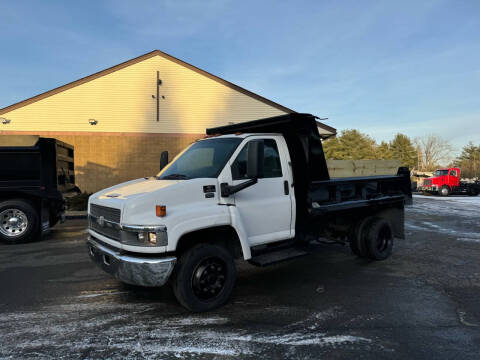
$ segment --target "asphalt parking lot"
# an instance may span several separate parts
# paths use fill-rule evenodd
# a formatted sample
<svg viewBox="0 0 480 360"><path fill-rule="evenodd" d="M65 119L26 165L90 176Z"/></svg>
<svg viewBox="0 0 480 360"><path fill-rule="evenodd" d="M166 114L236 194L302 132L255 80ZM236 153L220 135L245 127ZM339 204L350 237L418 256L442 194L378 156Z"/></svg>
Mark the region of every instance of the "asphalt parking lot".
<svg viewBox="0 0 480 360"><path fill-rule="evenodd" d="M458 197L440 198L416 196L412 207L407 210L406 239L395 243L393 258L383 262L372 262L355 258L346 245L323 246L319 252L303 258L265 268L257 268L245 263L239 263L238 280L231 301L223 308L205 314L191 314L177 303L169 287L151 289L122 285L91 264L85 248L86 220L72 220L55 228L49 238L40 242L14 246L0 245L0 358L24 359L33 358L123 358L277 359L284 358L307 359L373 358L478 359L480 351L480 197Z"/></svg>

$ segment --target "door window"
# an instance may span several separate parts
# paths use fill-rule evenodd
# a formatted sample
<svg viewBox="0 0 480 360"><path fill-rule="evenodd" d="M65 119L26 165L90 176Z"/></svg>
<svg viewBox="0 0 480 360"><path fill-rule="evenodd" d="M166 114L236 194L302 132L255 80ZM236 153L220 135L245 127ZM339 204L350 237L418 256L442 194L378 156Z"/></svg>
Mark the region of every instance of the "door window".
<svg viewBox="0 0 480 360"><path fill-rule="evenodd" d="M451 170L450 173L451 176L456 177L457 175L455 170Z"/></svg>
<svg viewBox="0 0 480 360"><path fill-rule="evenodd" d="M271 139L263 139L264 145L263 172L258 178L271 178L282 177L281 163L277 145L275 140ZM232 170L232 176L233 180L238 180L247 179L247 170L248 148L247 143L238 155L231 168Z"/></svg>

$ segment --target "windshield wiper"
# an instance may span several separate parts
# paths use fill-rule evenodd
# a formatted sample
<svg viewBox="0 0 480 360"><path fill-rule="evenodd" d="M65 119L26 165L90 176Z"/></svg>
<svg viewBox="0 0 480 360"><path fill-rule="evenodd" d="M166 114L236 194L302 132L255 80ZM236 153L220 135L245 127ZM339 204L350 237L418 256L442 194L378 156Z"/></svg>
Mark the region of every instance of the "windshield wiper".
<svg viewBox="0 0 480 360"><path fill-rule="evenodd" d="M189 177L185 175L181 174L170 174L165 176L159 177L156 178L158 179L165 180L169 179L174 180L185 180L189 179Z"/></svg>

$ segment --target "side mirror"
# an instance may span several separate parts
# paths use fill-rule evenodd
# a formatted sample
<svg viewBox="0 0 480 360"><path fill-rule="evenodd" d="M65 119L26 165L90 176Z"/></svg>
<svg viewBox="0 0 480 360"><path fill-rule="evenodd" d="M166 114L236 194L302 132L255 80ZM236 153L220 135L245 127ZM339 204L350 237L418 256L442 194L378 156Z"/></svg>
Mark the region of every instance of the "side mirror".
<svg viewBox="0 0 480 360"><path fill-rule="evenodd" d="M263 167L264 149L264 145L263 140L253 140L248 143L248 148L247 171L247 177L251 179L254 178L260 178L263 174Z"/></svg>
<svg viewBox="0 0 480 360"><path fill-rule="evenodd" d="M257 183L259 177L263 176L263 167L264 149L264 145L263 140L253 140L248 143L247 175L249 180L234 186L228 185L228 183L220 183L221 193L221 197L227 197L251 186Z"/></svg>
<svg viewBox="0 0 480 360"><path fill-rule="evenodd" d="M168 151L164 151L161 153L160 160L160 172L168 163Z"/></svg>

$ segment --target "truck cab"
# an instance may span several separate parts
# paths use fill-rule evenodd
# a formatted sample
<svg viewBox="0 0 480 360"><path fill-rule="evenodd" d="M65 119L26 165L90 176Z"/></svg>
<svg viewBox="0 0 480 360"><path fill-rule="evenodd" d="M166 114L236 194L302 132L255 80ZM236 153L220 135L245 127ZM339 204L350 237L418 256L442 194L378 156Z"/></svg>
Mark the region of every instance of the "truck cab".
<svg viewBox="0 0 480 360"><path fill-rule="evenodd" d="M279 135L266 134L262 135L241 134L220 136L200 140L192 144L182 152L156 176L132 181L97 193L91 196L89 204L91 225L91 231L104 242L123 249L140 253L174 252L183 235L207 228L218 227L231 227L239 235L244 259L251 258L249 246L295 237L294 220L292 217L292 206L294 206L294 190L290 191L292 176L288 164L290 160L284 139ZM168 229L168 239L159 236L155 241L145 238L145 244L138 244L134 238L129 245L108 238L110 228L101 226L93 220L103 215L107 222L109 216L101 211L103 207L119 209L120 221L123 228L144 224L158 229L158 226ZM264 146L262 157L262 173L257 175L255 187L245 188L226 197L221 196L222 189L226 191L225 184L230 184L230 190L249 181L247 157L253 143L262 141ZM120 230L119 235L125 236Z"/></svg>
<svg viewBox="0 0 480 360"><path fill-rule="evenodd" d="M452 188L460 185L460 168L445 168L443 169L438 169L435 171L433 176L428 178L423 181L422 190L427 191L437 192L442 195L445 196L449 195Z"/></svg>
<svg viewBox="0 0 480 360"><path fill-rule="evenodd" d="M308 114L292 114L208 130L206 137L195 142L179 154L155 176L131 181L100 191L89 198L89 228L88 251L93 261L104 270L123 282L143 286L162 286L171 278L174 293L181 304L194 311L205 311L221 305L228 299L235 281L235 259L247 260L255 265L261 266L308 254L310 241L322 235L344 239L350 235L354 244L352 248L358 256L369 256L381 261L390 255L394 236L403 237L403 204L411 198L409 173L392 176L330 181L315 118ZM371 238L366 241L367 227Z"/></svg>
<svg viewBox="0 0 480 360"><path fill-rule="evenodd" d="M421 190L426 193L432 193L444 196L448 196L452 194L463 194L475 196L480 192L480 188L477 182L468 183L461 181L461 170L457 167L437 169L432 177L425 179L420 189Z"/></svg>

